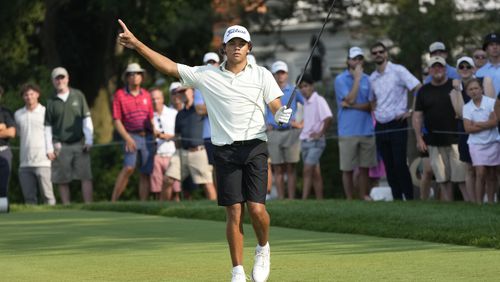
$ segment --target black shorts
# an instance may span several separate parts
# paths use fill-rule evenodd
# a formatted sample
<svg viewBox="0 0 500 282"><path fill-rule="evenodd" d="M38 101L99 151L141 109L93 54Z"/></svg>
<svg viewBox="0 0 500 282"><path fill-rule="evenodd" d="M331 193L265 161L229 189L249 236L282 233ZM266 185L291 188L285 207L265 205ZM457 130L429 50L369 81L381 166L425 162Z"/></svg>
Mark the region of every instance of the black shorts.
<svg viewBox="0 0 500 282"><path fill-rule="evenodd" d="M206 152L207 152L208 162L210 165L214 165L215 164L213 155L214 153L214 146L211 142L211 139L209 138L205 138L204 140L204 144Z"/></svg>
<svg viewBox="0 0 500 282"><path fill-rule="evenodd" d="M267 142L257 139L252 140L236 142L230 145L220 146L214 146L214 156L216 171L218 201L218 205L223 206L227 206L248 201L259 203L265 203L267 191L268 169L268 161Z"/></svg>

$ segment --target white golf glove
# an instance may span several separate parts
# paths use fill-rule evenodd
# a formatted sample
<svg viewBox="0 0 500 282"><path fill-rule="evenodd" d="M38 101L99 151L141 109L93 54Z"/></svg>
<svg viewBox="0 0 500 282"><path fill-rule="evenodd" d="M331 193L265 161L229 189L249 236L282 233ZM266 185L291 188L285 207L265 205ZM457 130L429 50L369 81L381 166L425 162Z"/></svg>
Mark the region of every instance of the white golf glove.
<svg viewBox="0 0 500 282"><path fill-rule="evenodd" d="M279 124L284 124L288 123L291 117L292 113L292 109L285 106L283 106L279 108L274 117L276 123Z"/></svg>

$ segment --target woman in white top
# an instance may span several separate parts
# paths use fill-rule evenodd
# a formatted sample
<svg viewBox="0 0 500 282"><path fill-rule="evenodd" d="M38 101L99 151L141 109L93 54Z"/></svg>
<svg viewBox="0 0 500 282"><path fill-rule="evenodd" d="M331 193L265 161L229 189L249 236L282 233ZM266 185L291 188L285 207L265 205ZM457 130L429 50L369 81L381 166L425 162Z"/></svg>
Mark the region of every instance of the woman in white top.
<svg viewBox="0 0 500 282"><path fill-rule="evenodd" d="M476 177L474 188L475 193L474 198L474 202L481 203L484 195L485 185L488 198L488 202L493 202L496 185L496 168L500 163L500 135L497 129L498 119L494 111L495 99L483 95L483 90L478 79L471 79L465 85L465 90L471 99L463 108L463 119L465 131L469 133L468 144L473 166L475 167Z"/></svg>

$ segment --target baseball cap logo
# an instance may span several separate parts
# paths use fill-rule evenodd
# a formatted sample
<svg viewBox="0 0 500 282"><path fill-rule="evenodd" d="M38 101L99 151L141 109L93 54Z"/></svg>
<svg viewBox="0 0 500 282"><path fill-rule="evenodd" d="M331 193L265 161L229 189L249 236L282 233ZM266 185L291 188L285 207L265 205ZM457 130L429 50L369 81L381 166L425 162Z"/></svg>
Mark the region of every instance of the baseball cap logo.
<svg viewBox="0 0 500 282"><path fill-rule="evenodd" d="M244 34L246 34L246 31L245 30L241 30L237 28L233 28L235 29L228 30L228 36L232 34L233 33L238 32Z"/></svg>
<svg viewBox="0 0 500 282"><path fill-rule="evenodd" d="M245 27L237 25L233 26L232 26L227 29L224 35L224 43L228 42L232 39L236 37L240 38L248 42L250 42L250 35L248 31Z"/></svg>

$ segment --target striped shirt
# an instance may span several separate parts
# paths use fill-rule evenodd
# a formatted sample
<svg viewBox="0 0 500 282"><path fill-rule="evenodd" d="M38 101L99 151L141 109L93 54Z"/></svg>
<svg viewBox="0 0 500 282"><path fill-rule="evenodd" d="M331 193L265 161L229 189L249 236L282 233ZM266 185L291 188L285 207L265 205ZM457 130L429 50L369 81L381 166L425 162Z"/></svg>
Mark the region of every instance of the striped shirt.
<svg viewBox="0 0 500 282"><path fill-rule="evenodd" d="M113 119L121 121L128 132L151 131L151 120L154 115L151 97L148 91L142 88L140 90L139 94L135 96L130 93L125 87L116 91L113 100Z"/></svg>
<svg viewBox="0 0 500 282"><path fill-rule="evenodd" d="M407 96L408 90L412 90L420 84L419 80L408 71L404 66L388 62L384 71L381 73L376 70L370 75L371 90L369 100L376 99L376 106L374 113L377 122L383 123L387 123L393 120L398 116L407 112Z"/></svg>

